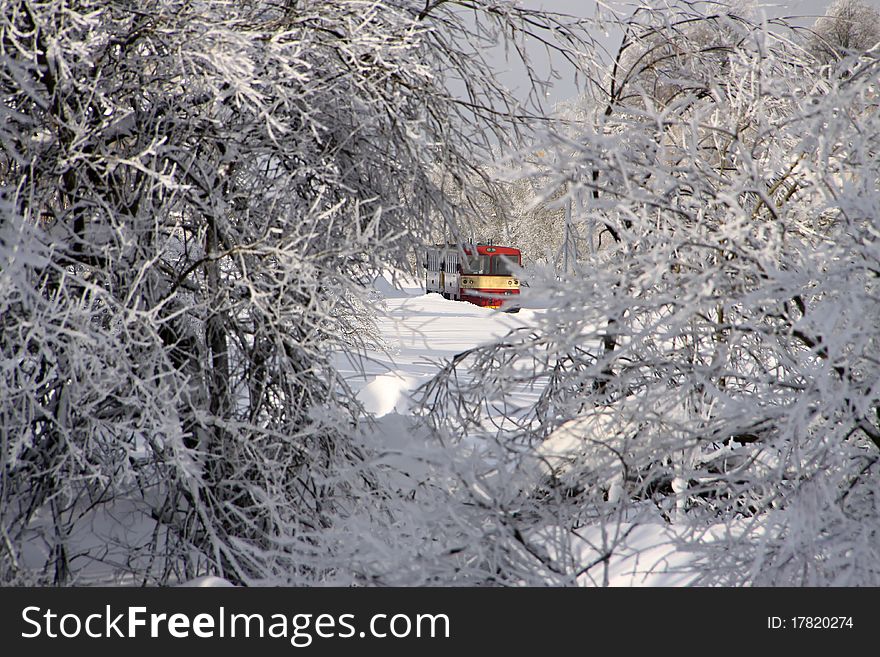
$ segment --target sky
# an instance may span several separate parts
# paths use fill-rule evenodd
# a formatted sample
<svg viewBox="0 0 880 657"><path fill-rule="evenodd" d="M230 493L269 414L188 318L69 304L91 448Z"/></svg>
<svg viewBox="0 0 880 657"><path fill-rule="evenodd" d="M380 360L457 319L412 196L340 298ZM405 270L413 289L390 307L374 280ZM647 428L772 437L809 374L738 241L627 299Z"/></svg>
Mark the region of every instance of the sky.
<svg viewBox="0 0 880 657"><path fill-rule="evenodd" d="M809 26L820 16L824 15L827 8L833 0L804 0L799 2L758 2L759 7L766 11L768 17L793 16L804 17L796 22ZM597 2L593 0L522 0L523 6L590 18L595 17ZM578 94L573 71L559 64L560 79L553 81L553 85L546 98L551 105L574 97ZM534 66L549 80L549 64L542 48L534 47L532 54ZM606 37L596 35L609 49L618 46L620 34L610 34ZM642 3L608 0L604 4L622 8ZM517 86L517 77L521 77L522 73L514 73L511 66L511 72L506 80L507 85ZM863 0L868 4L872 5L880 9L880 0ZM503 58L499 53L499 67L503 70L505 66Z"/></svg>

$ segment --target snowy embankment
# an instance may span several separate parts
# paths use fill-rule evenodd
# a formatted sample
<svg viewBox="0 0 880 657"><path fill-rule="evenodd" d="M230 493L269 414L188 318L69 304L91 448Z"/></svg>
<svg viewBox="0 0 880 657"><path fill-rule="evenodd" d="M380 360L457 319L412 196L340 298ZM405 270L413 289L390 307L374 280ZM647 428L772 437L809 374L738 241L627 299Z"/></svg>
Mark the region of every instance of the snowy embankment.
<svg viewBox="0 0 880 657"><path fill-rule="evenodd" d="M470 348L502 336L512 329L528 325L535 311L524 309L517 313L507 313L480 307L464 302L448 301L436 293L426 294L420 282L401 277L398 289L387 278L379 277L373 285L383 298L384 310L380 311L378 327L384 342L385 351L371 351L361 362L353 363L340 356L336 364L350 386L356 391L366 410L380 417L392 412L407 413L409 406L408 395L436 373L442 361Z"/></svg>
<svg viewBox="0 0 880 657"><path fill-rule="evenodd" d="M370 352L359 364L338 360L337 365L365 408L377 417L375 439L385 441L385 446L399 454L406 440L415 440L410 416L410 393L437 373L443 363L463 351L502 337L512 329L530 326L542 309L530 308L527 299L521 312L511 314L444 299L439 294L426 294L419 282L401 278L402 283L396 288L386 277L377 279L375 286L383 298L379 328L386 350ZM622 522L613 526L582 527L574 536L558 527L547 527L532 539L544 545L548 553L565 552L564 560L575 566L574 571L598 560L604 565L584 573L576 580L583 585L642 586L675 586L688 584L693 578L688 572L689 555L676 550L675 526L658 522L643 523ZM552 434L542 448L555 444ZM546 462L546 454L540 454L536 462Z"/></svg>

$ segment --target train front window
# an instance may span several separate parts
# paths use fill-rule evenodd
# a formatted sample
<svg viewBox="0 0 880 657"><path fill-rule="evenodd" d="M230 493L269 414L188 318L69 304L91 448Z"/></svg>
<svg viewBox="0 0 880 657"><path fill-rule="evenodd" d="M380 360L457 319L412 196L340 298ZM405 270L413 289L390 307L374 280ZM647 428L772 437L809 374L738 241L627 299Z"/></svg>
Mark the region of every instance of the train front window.
<svg viewBox="0 0 880 657"><path fill-rule="evenodd" d="M490 272L490 256L480 255L474 256L466 256L463 265L463 273L473 275L488 275Z"/></svg>
<svg viewBox="0 0 880 657"><path fill-rule="evenodd" d="M514 271L513 268L517 266L517 259L513 256L496 255L492 257L492 274L499 275L513 275Z"/></svg>

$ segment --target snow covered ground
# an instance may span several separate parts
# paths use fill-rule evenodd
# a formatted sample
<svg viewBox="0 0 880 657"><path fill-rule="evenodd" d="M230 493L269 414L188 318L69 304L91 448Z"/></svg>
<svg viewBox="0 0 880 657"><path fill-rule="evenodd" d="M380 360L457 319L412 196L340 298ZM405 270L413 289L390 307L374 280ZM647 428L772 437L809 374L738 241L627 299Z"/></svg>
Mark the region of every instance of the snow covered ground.
<svg viewBox="0 0 880 657"><path fill-rule="evenodd" d="M340 357L337 361L338 368L367 410L380 417L394 411L405 414L409 407L409 394L436 373L442 362L465 350L502 336L512 329L529 325L538 310L525 308L514 314L476 306L469 303L447 300L435 293L426 294L420 281L401 277L398 289L386 277L381 277L373 284L384 299L384 312L379 321L379 330L385 342L386 351L371 351L362 363L351 363Z"/></svg>
<svg viewBox="0 0 880 657"><path fill-rule="evenodd" d="M420 282L402 277L399 287L393 286L388 277L381 277L373 284L384 299L384 313L379 322L379 328L387 349L369 353L363 362L355 364L338 359L337 365L366 408L380 418L381 434L392 444L407 439L405 418L410 412L410 393L435 374L444 362L463 351L502 336L512 329L531 325L542 310L525 298L522 309L517 314L477 307L468 303L447 300L436 294L426 294ZM599 560L613 542L612 557L599 569L592 569L577 579L581 585L642 586L686 586L693 578L687 567L691 555L676 551L675 527L662 522L622 523L614 526L588 527L578 531L577 540L565 542L569 558L583 565ZM560 528L548 527L537 538L550 552L558 544Z"/></svg>

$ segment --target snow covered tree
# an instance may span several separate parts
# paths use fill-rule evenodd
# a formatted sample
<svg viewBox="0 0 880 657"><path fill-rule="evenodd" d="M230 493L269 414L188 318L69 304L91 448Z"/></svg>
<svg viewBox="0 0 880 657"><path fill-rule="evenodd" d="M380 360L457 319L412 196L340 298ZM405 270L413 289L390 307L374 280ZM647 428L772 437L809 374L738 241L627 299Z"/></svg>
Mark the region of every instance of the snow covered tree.
<svg viewBox="0 0 880 657"><path fill-rule="evenodd" d="M562 583L608 581L607 566L612 555L632 549L629 539L641 523L667 523L680 553L691 554L687 581L703 584L856 585L880 582L880 554L877 547L880 443L880 372L877 364L880 178L877 74L880 61L874 52L848 62L848 76L827 76L794 31L777 22L768 28L722 3L671 2L640 8L621 25L625 40L604 86L593 87L598 110L581 131L551 135L555 179L574 205L581 235L602 234L608 239L594 255L586 248L573 275L532 282L532 292L552 306L534 328L517 331L498 343L463 353L422 391L423 407L447 442L462 436L486 465L470 474L471 493L505 539L508 553L530 555L535 576ZM643 560L644 572L664 565ZM511 403L530 394L532 403Z"/></svg>
<svg viewBox="0 0 880 657"><path fill-rule="evenodd" d="M0 571L3 583L108 581L164 583L211 573L239 583L482 584L608 583L611 559L634 550L644 572L663 567L638 553L638 527L663 523L677 553L689 555L684 581L702 584L870 584L879 582L880 373L877 364L880 186L877 52L852 52L832 71L798 32L779 22L763 25L736 5L681 0L645 5L620 21L620 51L603 60L575 21L506 2L363 0L219 1L149 0L136 8L107 0L16 0L0 16ZM407 264L425 236L468 234L531 195L568 207L579 259L565 275L532 282L531 292L552 305L533 326L458 355L420 393L429 433L398 417L375 425L337 372L334 358L372 344L370 282L378 271ZM581 63L590 98L573 121L523 145L526 179L500 196L492 158L541 120L542 81L532 75L533 96L522 104L497 79L484 53L500 44L523 56L529 34Z"/></svg>
<svg viewBox="0 0 880 657"><path fill-rule="evenodd" d="M512 3L331 0L244 1L148 0L137 5L102 0L18 0L6 3L0 19L0 371L0 581L67 583L126 573L135 581L163 583L210 572L241 583L318 581L350 566L350 553L337 551L335 530L352 514L366 513L387 525L396 522L367 456L370 444L356 440L363 411L337 375L330 355L360 349L370 338L368 284L382 268L401 265L437 221L453 230L474 205L443 192L444 179L468 183L491 145L527 128L535 110L524 107L496 80L482 53L488 47L538 33L572 51L581 37L558 16L522 9Z"/></svg>
<svg viewBox="0 0 880 657"><path fill-rule="evenodd" d="M816 21L810 41L810 50L821 60L827 62L837 60L847 55L865 52L880 43L880 12L874 7L860 0L837 0L829 6L825 16Z"/></svg>

